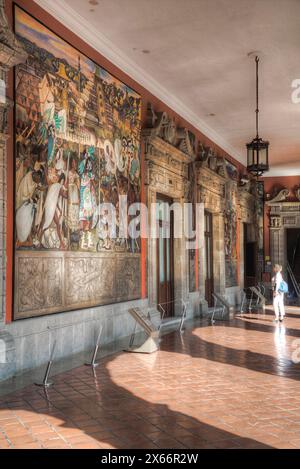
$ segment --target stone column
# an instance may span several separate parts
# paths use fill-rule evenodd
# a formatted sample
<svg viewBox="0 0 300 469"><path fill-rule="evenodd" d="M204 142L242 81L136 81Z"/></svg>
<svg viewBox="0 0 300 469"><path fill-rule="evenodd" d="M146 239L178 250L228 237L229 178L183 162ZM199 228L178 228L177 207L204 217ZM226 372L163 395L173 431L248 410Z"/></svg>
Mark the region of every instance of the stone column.
<svg viewBox="0 0 300 469"><path fill-rule="evenodd" d="M240 239L239 248L239 267L238 265L239 271L239 286L241 290L243 290L245 285L244 286L245 270L244 247L245 242L244 235L244 225L243 221L240 216L239 219L239 241Z"/></svg>
<svg viewBox="0 0 300 469"><path fill-rule="evenodd" d="M273 266L274 264L278 264L280 263L281 253L281 242L280 231L282 230L278 229L270 228L270 255Z"/></svg>
<svg viewBox="0 0 300 469"><path fill-rule="evenodd" d="M206 261L205 256L205 250L204 227L204 204L203 200L199 194L199 200L201 204L199 211L198 229L199 231L199 242L198 265L198 273L199 271L198 280L199 299L200 307L200 312L202 316L207 312L208 308L208 304L205 298L205 271L204 266Z"/></svg>
<svg viewBox="0 0 300 469"><path fill-rule="evenodd" d="M175 199L174 202L181 204L183 226L182 227L182 238L174 238L173 242L174 244L173 248L174 254L174 284L175 300L179 301L180 299L188 303L189 283L189 275L188 271L189 259L189 252L186 248L186 244L187 240L185 239L184 228L185 218L187 214L184 209L184 204L188 202L184 197L180 199ZM175 315L181 314L182 304L179 302L175 304Z"/></svg>
<svg viewBox="0 0 300 469"><path fill-rule="evenodd" d="M225 289L226 285L225 280L225 258L224 235L224 216L223 212L213 213L213 246L214 258L213 262L214 280L214 290L221 295L225 297Z"/></svg>
<svg viewBox="0 0 300 469"><path fill-rule="evenodd" d="M9 110L13 105L12 101L7 98L6 92L8 77L8 72L11 67L26 60L26 54L14 35L8 23L4 9L4 0L0 0L0 321L4 321L6 281L6 218L7 164L6 143L8 136L7 121L7 117ZM13 175L8 176L13 178Z"/></svg>

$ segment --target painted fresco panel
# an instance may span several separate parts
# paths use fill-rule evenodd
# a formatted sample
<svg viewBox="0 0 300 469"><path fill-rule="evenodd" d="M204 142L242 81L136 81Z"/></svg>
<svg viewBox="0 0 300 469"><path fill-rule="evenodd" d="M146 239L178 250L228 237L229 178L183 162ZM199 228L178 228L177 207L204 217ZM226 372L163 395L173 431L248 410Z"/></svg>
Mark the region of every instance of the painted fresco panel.
<svg viewBox="0 0 300 469"><path fill-rule="evenodd" d="M39 308L42 314L130 299L139 297L139 264L140 241L128 239L119 231L120 219L119 214L120 196L127 196L128 205L140 201L140 151L141 97L134 91L18 7L15 7L15 33L29 55L26 63L17 66L15 72L15 282L14 319L36 315ZM133 261L138 278L134 277L134 283L128 279L128 272L117 271L125 258L130 267ZM116 209L116 223L112 231L108 229L112 213L103 205L111 201Z"/></svg>

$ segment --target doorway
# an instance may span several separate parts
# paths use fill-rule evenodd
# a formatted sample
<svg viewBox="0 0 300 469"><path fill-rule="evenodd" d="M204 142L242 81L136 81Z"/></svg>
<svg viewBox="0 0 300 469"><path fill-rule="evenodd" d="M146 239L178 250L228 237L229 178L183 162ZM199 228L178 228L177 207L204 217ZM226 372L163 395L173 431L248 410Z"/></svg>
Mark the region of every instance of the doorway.
<svg viewBox="0 0 300 469"><path fill-rule="evenodd" d="M299 285L300 283L300 228L288 228L286 231L287 260L294 274L296 280ZM289 291L292 292L294 291L293 283L288 275Z"/></svg>
<svg viewBox="0 0 300 469"><path fill-rule="evenodd" d="M213 299L212 294L214 290L214 286L213 277L214 279L213 270L213 217L211 212L205 211L204 214L204 228L205 250L205 298L207 302L209 307L213 306Z"/></svg>
<svg viewBox="0 0 300 469"><path fill-rule="evenodd" d="M247 288L251 286L255 286L256 282L256 270L257 248L257 244L255 236L255 232L254 225L246 223L244 223L244 287Z"/></svg>
<svg viewBox="0 0 300 469"><path fill-rule="evenodd" d="M173 219L173 214L170 210L173 200L163 195L158 194L156 199L157 203L157 218L159 229L157 241L157 304L161 305L165 311L165 316L169 317L174 315L174 254L173 250L174 242Z"/></svg>

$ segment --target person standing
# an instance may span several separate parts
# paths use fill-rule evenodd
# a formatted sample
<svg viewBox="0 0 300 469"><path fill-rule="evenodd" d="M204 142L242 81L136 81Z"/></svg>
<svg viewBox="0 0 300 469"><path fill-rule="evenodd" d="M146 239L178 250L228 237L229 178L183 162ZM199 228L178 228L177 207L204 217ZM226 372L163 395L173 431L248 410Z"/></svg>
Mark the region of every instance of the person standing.
<svg viewBox="0 0 300 469"><path fill-rule="evenodd" d="M283 282L282 271L282 266L278 264L275 264L273 270L275 275L272 279L273 291L273 304L275 315L275 320L277 323L279 319L280 322L282 322L285 315L284 300L284 292L280 290L282 282Z"/></svg>

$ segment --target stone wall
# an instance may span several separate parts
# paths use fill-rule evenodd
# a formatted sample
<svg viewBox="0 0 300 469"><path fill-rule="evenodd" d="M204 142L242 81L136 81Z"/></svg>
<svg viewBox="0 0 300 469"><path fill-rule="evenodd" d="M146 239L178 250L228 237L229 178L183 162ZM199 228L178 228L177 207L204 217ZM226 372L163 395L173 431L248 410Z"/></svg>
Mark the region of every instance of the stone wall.
<svg viewBox="0 0 300 469"><path fill-rule="evenodd" d="M93 349L100 326L103 327L101 336L100 347L104 346L115 341L117 348L117 342L131 335L134 328L134 321L127 311L131 306L147 307L147 300L134 301L67 313L63 313L36 318L15 321L10 324L3 324L0 328L0 381L20 373L47 364L54 341L56 341L55 356L55 361L83 352L88 352Z"/></svg>
<svg viewBox="0 0 300 469"><path fill-rule="evenodd" d="M6 274L5 263L6 237L5 229L6 225L6 168L5 145L5 140L2 133L0 133L0 321L3 320L4 315L5 301L5 278Z"/></svg>

